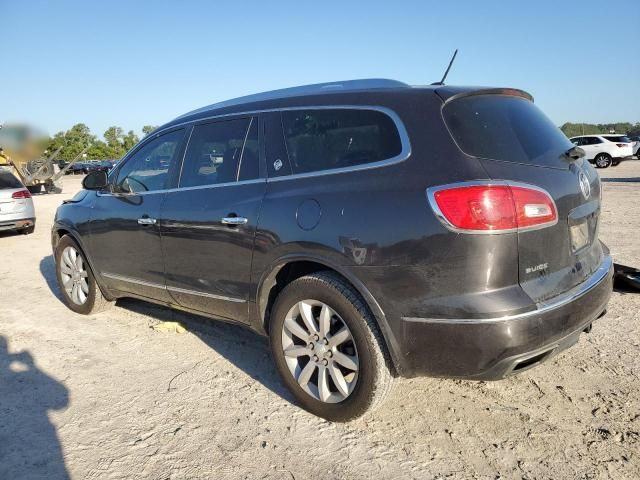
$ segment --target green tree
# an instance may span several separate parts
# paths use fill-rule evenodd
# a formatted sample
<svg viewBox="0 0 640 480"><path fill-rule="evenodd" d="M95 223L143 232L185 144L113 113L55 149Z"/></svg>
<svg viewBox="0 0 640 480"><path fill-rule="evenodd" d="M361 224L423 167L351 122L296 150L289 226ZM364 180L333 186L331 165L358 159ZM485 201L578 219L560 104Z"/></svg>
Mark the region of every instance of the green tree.
<svg viewBox="0 0 640 480"><path fill-rule="evenodd" d="M82 123L75 125L65 132L57 132L48 144L47 149L51 152L55 152L60 146L62 149L58 155L58 159L70 160L74 159L83 149L96 141L95 137L91 132L88 126Z"/></svg>
<svg viewBox="0 0 640 480"><path fill-rule="evenodd" d="M607 134L612 131L618 134L639 135L633 132L640 132L640 123L633 124L629 122L621 122L605 124L572 123L571 123L567 122L560 127L567 137L572 137L581 135L600 134Z"/></svg>
<svg viewBox="0 0 640 480"><path fill-rule="evenodd" d="M146 125L142 127L142 131L144 135L145 136L149 135L152 132L158 127L156 126L150 125Z"/></svg>
<svg viewBox="0 0 640 480"><path fill-rule="evenodd" d="M139 137L135 134L133 130L130 130L123 138L123 147L126 153L128 151L139 142Z"/></svg>
<svg viewBox="0 0 640 480"><path fill-rule="evenodd" d="M105 142L100 140L96 140L91 147L87 152L87 158L92 159L106 159L110 158L110 153L111 153L110 149Z"/></svg>
<svg viewBox="0 0 640 480"><path fill-rule="evenodd" d="M126 151L124 147L123 141L124 135L122 127L111 126L103 134L106 144L109 149L109 158L121 158Z"/></svg>

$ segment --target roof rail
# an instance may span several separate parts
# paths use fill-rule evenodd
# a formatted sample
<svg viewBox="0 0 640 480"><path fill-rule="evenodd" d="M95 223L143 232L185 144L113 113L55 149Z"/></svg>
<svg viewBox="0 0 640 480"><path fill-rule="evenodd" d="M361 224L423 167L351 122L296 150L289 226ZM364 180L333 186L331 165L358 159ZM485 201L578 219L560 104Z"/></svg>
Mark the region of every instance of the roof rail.
<svg viewBox="0 0 640 480"><path fill-rule="evenodd" d="M224 101L194 110L178 117L180 118L207 111L246 103L286 98L316 94L330 93L340 91L349 91L375 89L401 88L410 86L400 81L385 79L359 79L315 84L299 86L276 90L244 96Z"/></svg>

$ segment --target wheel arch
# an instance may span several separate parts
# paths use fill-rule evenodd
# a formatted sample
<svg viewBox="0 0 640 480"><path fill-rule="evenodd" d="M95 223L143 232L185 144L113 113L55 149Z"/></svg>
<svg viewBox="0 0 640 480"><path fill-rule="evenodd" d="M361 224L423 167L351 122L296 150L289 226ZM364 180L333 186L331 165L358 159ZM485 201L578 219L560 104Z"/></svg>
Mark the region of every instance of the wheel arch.
<svg viewBox="0 0 640 480"><path fill-rule="evenodd" d="M331 262L324 258L306 255L287 255L276 260L265 270L257 286L256 299L259 327L263 332L268 333L269 329L269 320L270 310L278 293L287 285L296 279L308 274L320 271L332 271L341 277L355 289L371 312L382 335L386 348L390 355L395 376L399 363L397 357L398 353L396 340L390 328L383 310L366 286L353 274L345 267Z"/></svg>
<svg viewBox="0 0 640 480"><path fill-rule="evenodd" d="M91 270L94 278L104 297L111 301L116 298L104 284L101 276L95 266L91 257L87 251L79 233L75 229L63 224L55 224L52 230L52 243L54 258L55 261L55 251L60 240L63 236L67 235L71 237L79 247Z"/></svg>

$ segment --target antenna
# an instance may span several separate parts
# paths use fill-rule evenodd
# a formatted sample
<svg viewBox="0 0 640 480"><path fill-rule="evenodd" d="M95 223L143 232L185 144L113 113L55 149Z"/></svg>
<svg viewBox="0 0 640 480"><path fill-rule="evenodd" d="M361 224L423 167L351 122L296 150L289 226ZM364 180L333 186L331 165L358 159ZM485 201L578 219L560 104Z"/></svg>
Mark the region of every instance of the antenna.
<svg viewBox="0 0 640 480"><path fill-rule="evenodd" d="M444 82L458 53L458 49L456 49L442 78L440 82L437 82L431 84L433 85L444 85Z"/></svg>

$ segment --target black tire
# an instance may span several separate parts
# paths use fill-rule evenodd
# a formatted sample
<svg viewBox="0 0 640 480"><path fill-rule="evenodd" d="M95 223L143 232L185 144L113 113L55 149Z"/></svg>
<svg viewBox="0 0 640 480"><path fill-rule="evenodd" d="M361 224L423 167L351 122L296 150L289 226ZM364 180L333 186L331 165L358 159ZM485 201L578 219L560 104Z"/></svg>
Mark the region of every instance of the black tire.
<svg viewBox="0 0 640 480"><path fill-rule="evenodd" d="M41 191L41 184L36 184L38 185L27 186L28 191L32 194L39 194Z"/></svg>
<svg viewBox="0 0 640 480"><path fill-rule="evenodd" d="M98 313L110 307L113 303L105 298L96 282L92 271L87 261L84 253L72 237L65 235L59 241L55 251L56 275L59 288L64 302L67 307L73 311L80 314L87 315ZM86 301L82 304L78 304L74 302L67 292L63 284L61 267L62 263L62 254L66 247L73 247L82 258L83 262L86 267L88 288L88 292L86 296Z"/></svg>
<svg viewBox="0 0 640 480"><path fill-rule="evenodd" d="M57 194L62 193L62 187L58 186L52 182L50 183L45 184L45 192L48 194Z"/></svg>
<svg viewBox="0 0 640 480"><path fill-rule="evenodd" d="M23 229L21 231L22 234L26 235L33 234L35 230L35 224L31 226Z"/></svg>
<svg viewBox="0 0 640 480"><path fill-rule="evenodd" d="M272 353L277 370L286 385L304 409L318 416L331 421L344 422L355 419L376 408L381 404L390 391L393 381L388 354L383 340L373 316L357 291L341 277L333 272L325 271L304 276L292 282L283 289L276 299L272 309L269 330ZM285 318L290 309L299 302L306 299L316 300L330 306L351 331L358 356L359 366L357 381L351 393L339 403L326 403L310 395L301 388L287 366L283 349L282 335Z"/></svg>
<svg viewBox="0 0 640 480"><path fill-rule="evenodd" d="M619 165L621 163L618 159L618 161L612 161L612 166L614 166L614 167Z"/></svg>
<svg viewBox="0 0 640 480"><path fill-rule="evenodd" d="M609 155L605 153L600 153L594 158L594 162L597 168L608 168L612 163L612 157Z"/></svg>

